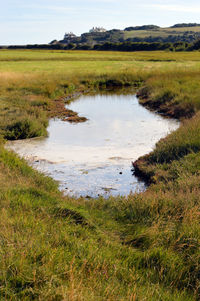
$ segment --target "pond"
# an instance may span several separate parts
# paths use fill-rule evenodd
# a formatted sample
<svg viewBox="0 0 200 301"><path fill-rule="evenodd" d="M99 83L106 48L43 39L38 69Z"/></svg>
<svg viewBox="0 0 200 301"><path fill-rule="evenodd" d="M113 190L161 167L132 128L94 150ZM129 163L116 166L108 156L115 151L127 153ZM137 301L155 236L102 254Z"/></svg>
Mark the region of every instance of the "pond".
<svg viewBox="0 0 200 301"><path fill-rule="evenodd" d="M39 138L15 141L7 143L7 148L12 149L27 160L33 167L47 174L59 182L59 187L66 194L76 196L95 197L102 196L107 197L110 195L127 195L132 192L137 192L145 190L145 184L137 179L133 174L132 169L132 161L134 161L139 157L150 152L158 141L172 131L179 127L179 122L171 119L164 118L146 109L138 103L138 98L134 95L127 95L101 94L95 95L82 96L78 99L72 102L66 107L89 119L84 123L73 124L57 119L50 119L48 130L49 136L46 138Z"/></svg>

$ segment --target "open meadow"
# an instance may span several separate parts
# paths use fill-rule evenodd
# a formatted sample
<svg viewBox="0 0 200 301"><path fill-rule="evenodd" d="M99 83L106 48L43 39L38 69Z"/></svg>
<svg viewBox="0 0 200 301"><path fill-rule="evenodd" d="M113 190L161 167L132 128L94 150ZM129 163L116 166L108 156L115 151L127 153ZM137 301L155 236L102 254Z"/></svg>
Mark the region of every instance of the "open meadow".
<svg viewBox="0 0 200 301"><path fill-rule="evenodd" d="M0 50L0 267L0 300L135 300L176 301L199 300L200 290L200 59L200 52L122 52L10 50ZM50 178L34 170L22 159L15 154L6 150L4 146L6 141L47 135L48 121L50 117L61 117L65 97L78 93L103 90L112 87L131 87L136 87L142 104L152 110L181 120L181 127L164 139L158 142L153 152L139 159L135 166L137 173L152 184L144 193L132 194L126 197L116 197L92 199L66 197L59 192L57 183Z"/></svg>

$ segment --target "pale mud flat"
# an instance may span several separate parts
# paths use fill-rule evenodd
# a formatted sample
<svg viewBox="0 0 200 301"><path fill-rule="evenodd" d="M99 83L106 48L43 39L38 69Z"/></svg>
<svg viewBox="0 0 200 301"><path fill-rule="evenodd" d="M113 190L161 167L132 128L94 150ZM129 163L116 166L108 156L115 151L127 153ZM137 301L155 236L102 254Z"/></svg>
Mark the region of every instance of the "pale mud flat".
<svg viewBox="0 0 200 301"><path fill-rule="evenodd" d="M66 107L89 119L86 123L72 124L56 119L50 120L48 129L49 135L47 138L41 138L22 140L7 143L7 148L13 150L26 159L35 168L47 174L59 182L59 187L67 194L72 195L77 197L81 196L98 197L100 194L106 197L110 195L127 195L132 192L137 192L145 190L145 184L139 181L132 173L132 166L131 162L136 160L139 157L150 152L158 141L172 131L179 127L179 122L171 119L167 119L149 111L140 105L135 95L110 95L83 96Z"/></svg>

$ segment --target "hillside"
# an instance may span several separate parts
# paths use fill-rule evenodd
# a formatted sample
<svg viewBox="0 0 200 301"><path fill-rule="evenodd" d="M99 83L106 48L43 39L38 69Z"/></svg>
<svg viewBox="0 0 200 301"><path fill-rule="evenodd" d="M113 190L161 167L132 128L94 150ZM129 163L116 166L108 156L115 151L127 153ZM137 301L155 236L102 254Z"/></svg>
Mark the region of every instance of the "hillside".
<svg viewBox="0 0 200 301"><path fill-rule="evenodd" d="M92 32L84 33L79 37L73 35L58 42L60 43L67 44L71 43L76 44L85 44L90 45L101 44L107 42L117 43L126 41L133 42L184 42L191 43L195 41L200 38L200 24L192 23L188 24L184 23L182 24L176 24L170 27L162 28L158 26L154 25L147 25L131 27L128 27L123 30L115 29L103 32ZM52 42L57 44L57 39Z"/></svg>

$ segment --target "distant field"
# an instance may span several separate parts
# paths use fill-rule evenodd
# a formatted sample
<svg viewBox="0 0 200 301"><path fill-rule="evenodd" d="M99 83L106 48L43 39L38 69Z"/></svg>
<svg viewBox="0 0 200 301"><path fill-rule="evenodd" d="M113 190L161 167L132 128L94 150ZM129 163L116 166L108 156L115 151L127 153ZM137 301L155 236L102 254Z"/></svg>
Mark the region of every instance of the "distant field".
<svg viewBox="0 0 200 301"><path fill-rule="evenodd" d="M132 38L143 38L151 36L154 37L158 37L162 36L163 37L167 37L172 34L175 35L177 35L178 34L173 32L162 30L137 30L133 31L125 31L124 34L125 39Z"/></svg>
<svg viewBox="0 0 200 301"><path fill-rule="evenodd" d="M161 28L161 30L164 30L170 32L175 32L180 33L189 31L196 32L200 32L200 26L196 26L194 27L188 27L172 28Z"/></svg>
<svg viewBox="0 0 200 301"><path fill-rule="evenodd" d="M0 50L0 62L3 61L7 62L9 61L14 62L23 61L21 62L32 61L67 61L128 61L171 61L181 62L194 61L192 62L200 61L200 52L179 52L179 53L167 51L152 51L144 52L146 51L134 52L129 52L107 51L79 51L57 50Z"/></svg>
<svg viewBox="0 0 200 301"><path fill-rule="evenodd" d="M35 72L46 73L51 73L55 76L58 74L62 75L66 74L74 76L80 74L110 74L124 72L135 72L140 71L148 72L156 70L167 70L177 68L182 68L184 69L188 67L196 69L200 66L200 52L183 52L179 53L159 51L155 52L106 52L84 51L42 51L35 50L31 51L27 50L18 51L12 50L2 50L0 53L0 72L30 73L34 74Z"/></svg>
<svg viewBox="0 0 200 301"><path fill-rule="evenodd" d="M124 31L124 37L125 39L132 38L146 38L150 36L153 37L159 37L166 38L170 35L176 36L181 35L182 35L185 33L191 32L194 33L200 33L200 27L198 26L194 27L190 27L172 28L162 28L154 30L140 30L128 31Z"/></svg>

